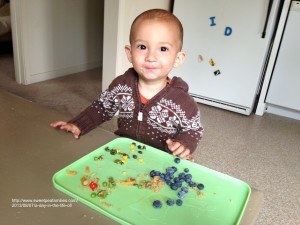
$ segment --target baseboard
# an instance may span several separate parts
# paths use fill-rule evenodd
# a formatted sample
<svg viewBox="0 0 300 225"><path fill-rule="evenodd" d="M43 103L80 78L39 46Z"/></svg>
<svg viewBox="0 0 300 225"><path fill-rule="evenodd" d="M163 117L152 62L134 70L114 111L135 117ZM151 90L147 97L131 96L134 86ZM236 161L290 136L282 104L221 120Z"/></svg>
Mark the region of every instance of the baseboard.
<svg viewBox="0 0 300 225"><path fill-rule="evenodd" d="M300 120L300 111L287 108L270 104L268 104L265 112L268 113L275 114L281 116L290 118L298 120Z"/></svg>
<svg viewBox="0 0 300 225"><path fill-rule="evenodd" d="M95 61L97 62L94 62L78 65L73 66L64 68L56 69L57 70L47 71L42 73L34 74L28 76L29 79L28 80L27 79L25 84L30 84L39 82L56 78L63 76L81 72L96 68L102 66L102 63L99 61Z"/></svg>
<svg viewBox="0 0 300 225"><path fill-rule="evenodd" d="M227 110L235 112L246 115L250 115L252 111L252 108L247 107L238 105L232 103L224 102L219 100L213 99L198 95L190 93L190 94L195 100L195 101L200 103L209 105Z"/></svg>

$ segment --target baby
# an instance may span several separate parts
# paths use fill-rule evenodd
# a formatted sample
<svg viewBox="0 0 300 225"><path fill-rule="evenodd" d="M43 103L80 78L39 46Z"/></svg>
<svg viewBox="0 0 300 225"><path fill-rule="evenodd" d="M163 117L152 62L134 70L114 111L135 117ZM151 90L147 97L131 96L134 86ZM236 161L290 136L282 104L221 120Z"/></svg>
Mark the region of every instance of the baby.
<svg viewBox="0 0 300 225"><path fill-rule="evenodd" d="M56 127L66 131L71 132L76 139L81 135L86 133L104 122L110 120L119 110L118 123L118 129L115 133L120 136L127 137L165 151L182 158L194 161L193 153L196 149L203 134L203 129L200 122L200 113L197 104L194 100L188 93L188 85L180 78L175 76L171 78L168 76L172 68L180 66L184 62L186 54L182 51L183 33L183 29L181 23L176 16L166 10L160 9L152 9L142 13L136 18L132 24L130 32L130 45L125 45L125 50L129 61L134 66L121 75L116 77L105 91L90 106L77 116L68 122L58 121L51 123L51 127Z"/></svg>

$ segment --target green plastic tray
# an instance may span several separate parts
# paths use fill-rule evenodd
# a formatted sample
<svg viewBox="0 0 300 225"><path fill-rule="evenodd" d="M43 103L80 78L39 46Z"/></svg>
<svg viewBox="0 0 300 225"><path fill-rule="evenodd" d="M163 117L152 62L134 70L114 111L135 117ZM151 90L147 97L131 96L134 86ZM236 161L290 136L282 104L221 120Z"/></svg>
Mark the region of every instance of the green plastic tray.
<svg viewBox="0 0 300 225"><path fill-rule="evenodd" d="M125 138L117 138L83 157L59 171L53 177L53 181L55 188L76 199L116 221L122 224L163 225L170 224L175 225L190 224L188 225L196 224L213 225L217 224L228 225L239 224L250 196L251 190L249 185L240 180L191 162L187 160L181 160L179 164L174 163L175 157L169 154L138 142ZM147 188L143 188L133 185L123 185L117 181L125 180L129 177L136 178L137 182L140 180L151 180L148 175L151 170L157 170L165 173L166 168L174 165L178 169L175 176L186 168L188 168L194 182L204 184L205 188L201 191L189 188L189 191L183 199L183 206L174 205L169 207L166 203L167 198L178 199L177 195L178 191L172 190L169 186L165 184L160 191L156 192ZM98 183L103 190L102 184L112 177L116 181L116 185L106 197L100 200L98 196L94 198L90 197L93 191L87 186L83 186L80 179L87 174L86 167L88 166L90 170L88 174L91 178L98 177L99 179ZM115 160L122 160L122 154L111 155L105 148L114 149L119 149L122 153L126 153L129 157L124 164L115 163ZM152 204L154 200L159 200L163 203L161 208L154 208ZM143 154L138 153L138 145L142 146L146 146L146 150L140 150ZM133 153L130 146L133 142L137 144ZM103 155L103 160L95 161L95 157ZM76 175L67 174L69 170L78 172ZM133 158L134 154L138 156L137 160ZM138 161L139 158L143 158L143 162ZM188 186L184 181L183 186Z"/></svg>

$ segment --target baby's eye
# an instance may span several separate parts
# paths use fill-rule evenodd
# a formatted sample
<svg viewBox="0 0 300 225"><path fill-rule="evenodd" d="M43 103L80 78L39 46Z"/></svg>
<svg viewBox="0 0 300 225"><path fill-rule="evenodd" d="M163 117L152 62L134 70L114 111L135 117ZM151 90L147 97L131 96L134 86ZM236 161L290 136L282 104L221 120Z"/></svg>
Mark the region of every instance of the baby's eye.
<svg viewBox="0 0 300 225"><path fill-rule="evenodd" d="M147 49L146 48L146 46L144 45L138 45L137 48L143 50Z"/></svg>
<svg viewBox="0 0 300 225"><path fill-rule="evenodd" d="M163 51L163 52L168 50L168 48L166 47L161 47L160 50Z"/></svg>

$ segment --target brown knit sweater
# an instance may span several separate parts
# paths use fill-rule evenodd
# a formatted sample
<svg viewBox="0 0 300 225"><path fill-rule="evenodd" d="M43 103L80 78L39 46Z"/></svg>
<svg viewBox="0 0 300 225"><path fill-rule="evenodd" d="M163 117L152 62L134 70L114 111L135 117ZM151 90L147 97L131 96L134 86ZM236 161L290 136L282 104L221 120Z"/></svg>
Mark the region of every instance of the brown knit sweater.
<svg viewBox="0 0 300 225"><path fill-rule="evenodd" d="M106 121L109 120L119 111L118 122L118 129L115 133L120 136L127 137L141 142L162 150L166 150L166 140L170 138L178 141L193 152L196 148L203 134L203 129L200 122L200 113L196 103L192 97L188 95L188 86L180 77L173 77L170 83L162 90L158 94L151 98L147 104L143 105L140 100L138 88L138 75L132 67L125 74L116 77L110 85L108 89L103 92L92 104L81 113L69 122L77 125L81 131L81 134L84 134Z"/></svg>

